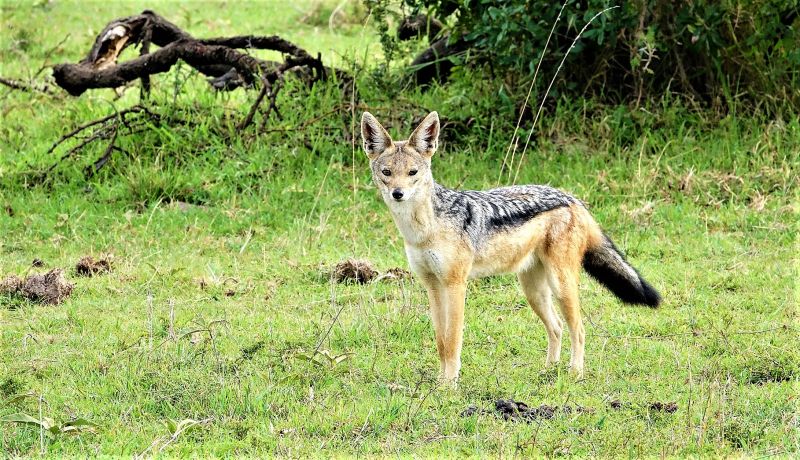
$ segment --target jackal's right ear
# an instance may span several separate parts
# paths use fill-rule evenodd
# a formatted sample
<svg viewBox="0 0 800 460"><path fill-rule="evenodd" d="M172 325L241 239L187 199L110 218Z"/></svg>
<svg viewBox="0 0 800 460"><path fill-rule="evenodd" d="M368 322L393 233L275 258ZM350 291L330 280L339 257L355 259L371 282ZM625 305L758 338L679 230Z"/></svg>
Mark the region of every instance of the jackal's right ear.
<svg viewBox="0 0 800 460"><path fill-rule="evenodd" d="M368 112L364 112L362 116L361 125L361 131L363 142L363 148L370 159L375 158L392 145L392 140L388 133L373 115Z"/></svg>

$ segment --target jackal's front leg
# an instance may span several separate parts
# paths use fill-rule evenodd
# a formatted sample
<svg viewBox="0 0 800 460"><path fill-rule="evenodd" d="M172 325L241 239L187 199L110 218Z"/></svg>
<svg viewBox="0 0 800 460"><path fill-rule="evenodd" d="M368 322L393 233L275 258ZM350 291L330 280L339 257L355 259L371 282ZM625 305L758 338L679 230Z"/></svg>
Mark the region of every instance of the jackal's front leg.
<svg viewBox="0 0 800 460"><path fill-rule="evenodd" d="M446 305L444 301L445 292L441 283L433 276L422 278L427 291L430 305L430 315L434 330L437 350L440 361L440 378L444 378L445 370L445 361L444 348L446 333L446 326L447 322L446 315Z"/></svg>
<svg viewBox="0 0 800 460"><path fill-rule="evenodd" d="M444 371L443 375L445 380L455 383L458 378L461 365L461 352L463 340L464 317L464 313L466 289L466 279L456 281L446 282L444 287L446 302L446 333L443 348Z"/></svg>

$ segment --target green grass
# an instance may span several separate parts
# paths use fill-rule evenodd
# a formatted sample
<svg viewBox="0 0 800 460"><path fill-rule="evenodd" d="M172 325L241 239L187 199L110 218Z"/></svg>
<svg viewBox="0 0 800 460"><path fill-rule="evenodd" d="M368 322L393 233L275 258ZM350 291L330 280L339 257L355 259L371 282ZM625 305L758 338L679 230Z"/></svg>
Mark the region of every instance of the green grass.
<svg viewBox="0 0 800 460"><path fill-rule="evenodd" d="M52 142L73 126L138 102L138 89L115 101L111 90L92 91L77 99L0 90L0 206L0 276L63 267L77 287L65 304L51 307L0 297L0 417L19 412L63 422L79 416L98 424L93 433L43 437L35 426L0 423L0 450L8 456L130 455L161 450L164 455L400 456L727 456L796 455L800 449L800 331L797 302L800 122L731 115L721 119L672 103L642 111L563 101L544 119L517 182L550 183L584 198L601 224L665 298L660 310L623 306L588 277L580 288L587 332L587 376L577 382L563 365L543 370L546 337L511 276L475 281L469 288L461 384L456 390L437 384L438 363L423 289L413 281L341 286L328 280L331 266L348 256L369 259L381 270L406 266L401 239L371 183L364 154L351 141L352 120L333 84L305 90L290 82L280 100L284 119L267 124L286 131L257 135L231 132L256 95L252 91L214 96L200 78L185 69L156 77L150 107L194 124L157 127L119 142L130 155L117 155L93 180L84 179L83 168L103 153L102 143L60 163L44 185L33 185L34 173L52 165L67 147L45 155ZM513 127L513 108L505 106L500 82L467 73L447 87L424 92L372 77L372 60L357 80L363 103L396 133L409 134L413 120L436 108L446 120L441 150L434 158L434 174L444 185L483 189L509 181L500 168ZM259 32L280 34L326 56L336 49L334 63L364 62L365 49L377 50L373 31L356 24L329 30L326 21L298 22L305 13L269 2L233 6L209 3L155 5L157 11L199 36ZM70 37L50 58L51 63L79 59L105 21L145 9L135 3L90 3L91 15L69 3L53 2L40 6L3 4L0 38L3 77L24 77L38 70L46 53L70 31ZM508 422L490 415L459 416L471 404L490 409L495 399L512 397L532 405L578 405L592 409L530 424ZM113 273L79 279L70 269L82 255L114 254ZM167 444L169 420L206 420ZM337 365L307 360L316 348L349 357ZM648 409L653 402L676 402L679 410L671 414ZM331 113L299 131L301 122ZM44 260L45 268L30 268L33 258Z"/></svg>

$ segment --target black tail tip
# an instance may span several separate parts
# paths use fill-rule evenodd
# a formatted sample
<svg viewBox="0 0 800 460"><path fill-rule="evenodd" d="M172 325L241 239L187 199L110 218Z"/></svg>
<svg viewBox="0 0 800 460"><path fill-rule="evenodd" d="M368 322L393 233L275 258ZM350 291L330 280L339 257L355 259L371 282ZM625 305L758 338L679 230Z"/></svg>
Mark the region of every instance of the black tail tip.
<svg viewBox="0 0 800 460"><path fill-rule="evenodd" d="M660 304L662 299L660 295L657 290L643 279L640 278L641 286L641 299L637 303L648 306L652 308L657 308Z"/></svg>

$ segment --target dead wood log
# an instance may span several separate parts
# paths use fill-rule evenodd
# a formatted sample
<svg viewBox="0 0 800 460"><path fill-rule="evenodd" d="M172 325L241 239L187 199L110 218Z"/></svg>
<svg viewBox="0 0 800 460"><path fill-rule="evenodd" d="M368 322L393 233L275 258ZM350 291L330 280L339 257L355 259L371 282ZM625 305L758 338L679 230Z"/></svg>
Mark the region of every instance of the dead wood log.
<svg viewBox="0 0 800 460"><path fill-rule="evenodd" d="M453 68L456 64L454 60L456 56L464 53L469 49L469 45L461 38L450 44L450 36L445 36L433 42L430 47L425 50L415 57L410 66L410 69L417 84L422 85L426 85L434 81L445 82L448 78Z"/></svg>
<svg viewBox="0 0 800 460"><path fill-rule="evenodd" d="M444 24L435 18L422 14L405 17L398 26L397 31L398 39L403 40L419 39L427 35L429 47L416 56L410 66L409 71L418 85L426 85L434 81L443 82L447 80L455 64L455 57L466 52L469 48L468 44L462 37L452 41L449 34L443 32Z"/></svg>

